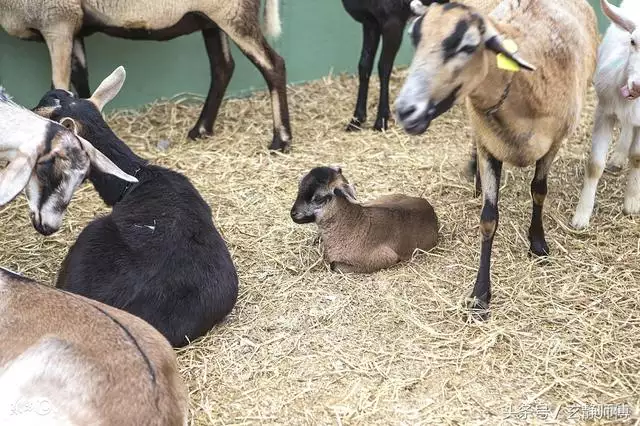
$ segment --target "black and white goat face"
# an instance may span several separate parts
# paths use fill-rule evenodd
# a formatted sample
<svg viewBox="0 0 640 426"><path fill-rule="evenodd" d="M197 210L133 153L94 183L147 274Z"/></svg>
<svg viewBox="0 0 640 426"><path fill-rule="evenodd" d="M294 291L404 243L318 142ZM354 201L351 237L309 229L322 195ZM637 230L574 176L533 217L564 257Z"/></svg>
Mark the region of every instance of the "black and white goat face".
<svg viewBox="0 0 640 426"><path fill-rule="evenodd" d="M46 144L44 152L38 157L33 168L31 177L25 189L25 194L29 205L31 221L35 229L43 235L50 235L60 228L66 210L75 192L85 179L92 167L131 182L138 182L135 178L125 173L78 134L73 120L66 118L61 121L58 130Z"/></svg>
<svg viewBox="0 0 640 426"><path fill-rule="evenodd" d="M302 178L299 184L298 194L290 213L293 221L298 224L302 224L314 222L321 217L326 208L336 195L343 196L352 202L356 202L355 190L353 187L342 174L341 168L337 166L329 167L317 167L313 169Z"/></svg>
<svg viewBox="0 0 640 426"><path fill-rule="evenodd" d="M136 182L136 179L126 174L77 133L77 127L74 120L65 117L58 122L46 119L13 102L0 87L0 156L10 162L0 174L0 206L7 204L24 190L28 201L32 223L36 230L45 235L50 235L60 228L65 211L74 193L84 180L92 167L130 182Z"/></svg>

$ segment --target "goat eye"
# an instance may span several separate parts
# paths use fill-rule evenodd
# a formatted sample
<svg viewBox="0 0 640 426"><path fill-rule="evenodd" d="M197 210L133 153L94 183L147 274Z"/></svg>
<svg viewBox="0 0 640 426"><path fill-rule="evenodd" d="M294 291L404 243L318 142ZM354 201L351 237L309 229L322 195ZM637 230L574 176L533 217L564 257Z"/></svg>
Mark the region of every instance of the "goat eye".
<svg viewBox="0 0 640 426"><path fill-rule="evenodd" d="M317 194L312 198L312 202L318 204L325 202L325 201L330 197L326 195L324 196Z"/></svg>
<svg viewBox="0 0 640 426"><path fill-rule="evenodd" d="M636 46L636 42L635 39L631 39L631 45L635 47Z"/></svg>

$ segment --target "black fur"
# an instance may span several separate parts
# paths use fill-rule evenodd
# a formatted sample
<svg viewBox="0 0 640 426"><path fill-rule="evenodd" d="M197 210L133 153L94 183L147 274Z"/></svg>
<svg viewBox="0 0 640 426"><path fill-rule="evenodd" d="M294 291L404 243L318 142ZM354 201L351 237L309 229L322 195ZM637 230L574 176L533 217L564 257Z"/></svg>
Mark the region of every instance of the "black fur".
<svg viewBox="0 0 640 426"><path fill-rule="evenodd" d="M457 23L453 33L444 39L442 43L442 50L443 54L444 62L446 62L455 56L462 41L464 36L469 28L469 22L463 19Z"/></svg>
<svg viewBox="0 0 640 426"><path fill-rule="evenodd" d="M353 19L361 23L363 28L363 41L358 70L359 74L359 90L354 115L346 130L349 131L360 130L362 125L366 120L367 111L368 87L379 43L382 37L383 44L378 66L378 71L380 78L380 96L377 116L374 126L374 130L383 130L387 129L390 114L389 99L389 81L394 62L402 41L403 32L408 20L412 15L410 7L411 0L342 0L343 6ZM420 0L423 4L428 5L432 3L448 3L448 0Z"/></svg>
<svg viewBox="0 0 640 426"><path fill-rule="evenodd" d="M135 154L112 131L104 121L100 113L90 101L76 98L64 91L55 90L46 94L36 108L59 105L50 116L54 121L69 116L78 122L81 135L92 142L94 146L126 172L137 177L139 182L128 187L127 183L112 176L91 170L89 178L105 202L113 208L111 214L93 220L81 233L62 264L56 286L124 310L142 318L161 332L174 347L180 347L205 334L231 311L235 304L238 292L238 278L232 259L224 241L214 226L210 208L186 177L169 169L149 164Z"/></svg>

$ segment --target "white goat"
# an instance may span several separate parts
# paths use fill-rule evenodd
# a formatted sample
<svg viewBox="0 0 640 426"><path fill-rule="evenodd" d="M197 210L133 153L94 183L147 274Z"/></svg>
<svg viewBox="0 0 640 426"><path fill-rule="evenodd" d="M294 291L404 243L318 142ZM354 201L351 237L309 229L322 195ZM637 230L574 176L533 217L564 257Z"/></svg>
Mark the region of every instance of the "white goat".
<svg viewBox="0 0 640 426"><path fill-rule="evenodd" d="M572 222L572 226L579 229L588 226L594 205L598 182L603 172L608 149L612 140L614 127L617 121L621 128L621 136L609 168L613 170L619 169L624 163L625 156L629 157L631 169L629 172L623 208L625 214L640 214L640 135L637 130L640 125L640 103L637 99L640 95L640 31L636 30L637 26L636 22L640 19L640 1L624 0L619 8L610 4L605 0L601 0L601 7L605 14L613 23L608 29L599 48L597 68L594 77L594 83L598 98L598 103L595 113L590 159L586 167L583 188Z"/></svg>
<svg viewBox="0 0 640 426"><path fill-rule="evenodd" d="M11 161L0 174L0 206L12 201L24 189L29 205L33 225L41 234L48 235L58 230L61 224L64 213L75 191L84 180L91 166L130 182L137 182L137 179L125 173L86 140L64 126L74 126L74 121L64 118L64 125L47 119L11 101L6 92L0 86L0 159Z"/></svg>
<svg viewBox="0 0 640 426"><path fill-rule="evenodd" d="M0 268L0 425L135 425L180 426L187 424L187 392L178 371L176 356L168 342L160 333L147 323L135 316L95 301L46 286Z"/></svg>

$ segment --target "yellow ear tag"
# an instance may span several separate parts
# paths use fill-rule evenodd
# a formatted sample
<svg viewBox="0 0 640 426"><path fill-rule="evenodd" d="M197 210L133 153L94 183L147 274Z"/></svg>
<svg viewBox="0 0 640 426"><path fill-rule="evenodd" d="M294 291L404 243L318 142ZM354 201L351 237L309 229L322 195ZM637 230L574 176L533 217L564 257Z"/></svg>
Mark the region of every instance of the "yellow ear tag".
<svg viewBox="0 0 640 426"><path fill-rule="evenodd" d="M509 71L516 72L520 71L520 65L512 59L501 53L497 53L497 68ZM511 39L503 40L503 45L509 52L513 54L518 51L518 47L516 43Z"/></svg>

